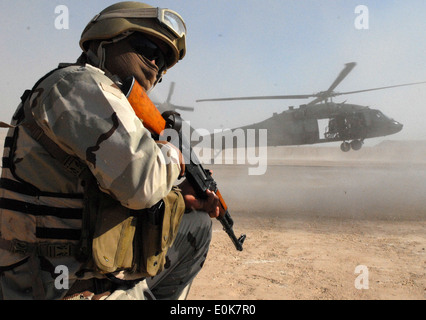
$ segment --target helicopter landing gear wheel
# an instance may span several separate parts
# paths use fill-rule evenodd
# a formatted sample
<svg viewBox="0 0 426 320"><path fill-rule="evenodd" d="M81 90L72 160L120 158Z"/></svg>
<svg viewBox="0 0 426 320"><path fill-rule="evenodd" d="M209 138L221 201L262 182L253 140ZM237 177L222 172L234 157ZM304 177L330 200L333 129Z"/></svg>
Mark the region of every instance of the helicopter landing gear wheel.
<svg viewBox="0 0 426 320"><path fill-rule="evenodd" d="M348 142L343 142L340 147L343 152L346 152L350 151L351 148L351 144Z"/></svg>
<svg viewBox="0 0 426 320"><path fill-rule="evenodd" d="M350 144L351 148L356 151L361 149L363 144L364 143L360 140L353 140Z"/></svg>

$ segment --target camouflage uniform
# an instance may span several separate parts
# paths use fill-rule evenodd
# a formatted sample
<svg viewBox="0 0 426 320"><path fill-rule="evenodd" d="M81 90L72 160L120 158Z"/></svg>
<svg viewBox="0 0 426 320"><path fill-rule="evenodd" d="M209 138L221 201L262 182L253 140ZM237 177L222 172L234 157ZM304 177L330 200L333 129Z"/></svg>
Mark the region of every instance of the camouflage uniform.
<svg viewBox="0 0 426 320"><path fill-rule="evenodd" d="M159 148L141 122L136 116L126 98L113 81L100 70L90 65L61 68L54 72L40 83L29 99L34 118L45 134L67 152L76 156L86 163L97 180L101 189L120 201L123 206L137 210L151 207L169 193L180 172L180 166L177 160L178 155L174 149L166 146ZM78 243L82 227L83 189L80 179L65 171L62 165L50 156L44 148L31 138L24 127L18 126L9 130L5 143L0 193L0 241L20 240L28 244L43 244L35 254L13 252L0 245L0 299L29 299L36 298L61 299L68 290L55 289L56 267L62 265L68 267L70 288L76 280L104 278L101 274L80 271L82 264L72 255L62 256L55 251L61 249L48 244ZM130 299L154 298L169 299L178 298L183 289L189 285L201 267L206 256L211 235L211 221L207 214L193 212L184 216L175 243L169 251L165 270L157 276L134 283L125 281L131 280L125 272L120 274L124 291L117 291L109 298ZM22 103L14 116L12 125L17 123L22 115ZM126 291L128 283L136 294ZM42 291L36 288L35 283L41 284ZM169 156L177 161L170 161Z"/></svg>

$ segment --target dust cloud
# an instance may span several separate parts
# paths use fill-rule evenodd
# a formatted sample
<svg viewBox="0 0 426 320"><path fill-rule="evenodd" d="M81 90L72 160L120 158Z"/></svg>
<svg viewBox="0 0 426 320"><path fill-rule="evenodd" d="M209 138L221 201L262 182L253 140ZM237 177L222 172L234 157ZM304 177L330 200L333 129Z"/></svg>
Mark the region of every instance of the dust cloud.
<svg viewBox="0 0 426 320"><path fill-rule="evenodd" d="M408 220L426 218L426 142L399 142L387 141L373 147L365 147L359 151L341 152L339 147L304 146L296 147L276 147L268 149L268 167L266 173L260 176L251 176L247 174L247 167L242 165L217 165L205 166L212 169L221 192L231 211L245 216L286 217L324 217L362 219Z"/></svg>
<svg viewBox="0 0 426 320"><path fill-rule="evenodd" d="M216 162L221 164L204 164L205 168L211 169L232 216L251 217L290 217L297 218L320 217L364 219L405 220L425 220L426 213L426 141L386 141L374 146L364 146L360 151L341 152L338 146L313 146L269 147L267 151L267 169L264 175L248 175L250 164L242 165L224 164L230 161ZM0 152L2 152L6 129L0 136Z"/></svg>

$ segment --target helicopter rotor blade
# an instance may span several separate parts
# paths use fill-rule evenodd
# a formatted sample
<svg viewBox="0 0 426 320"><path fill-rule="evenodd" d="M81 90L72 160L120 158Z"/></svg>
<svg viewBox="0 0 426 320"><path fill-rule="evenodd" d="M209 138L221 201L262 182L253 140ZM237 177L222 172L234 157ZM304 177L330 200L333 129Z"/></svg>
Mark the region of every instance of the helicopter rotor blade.
<svg viewBox="0 0 426 320"><path fill-rule="evenodd" d="M330 97L335 95L333 91L347 76L352 70L356 65L356 64L357 63L354 62L345 64L345 67L340 73L336 79L332 84L327 91L319 93L316 99L308 103L308 105L313 105L323 101Z"/></svg>
<svg viewBox="0 0 426 320"><path fill-rule="evenodd" d="M351 63L347 63L344 68L330 87L327 91L315 94L297 95L266 96L242 97L229 98L207 99L196 100L196 102L215 101L224 101L247 100L257 100L290 99L300 99L317 98L308 104L314 104L318 102L322 101L329 97L333 92L333 91L346 77L352 70L356 65L355 61Z"/></svg>
<svg viewBox="0 0 426 320"><path fill-rule="evenodd" d="M356 62L346 63L344 68L332 84L327 91L320 92L315 94L293 95L264 96L240 97L222 98L206 99L202 99L196 100L196 102L219 101L251 100L264 100L297 99L301 99L316 98L306 105L313 105L323 101L330 97L333 97L343 95L359 93L378 90L421 84L426 83L426 81L422 82L411 83L405 84L382 87L369 89L352 91L337 93L333 91L348 75L353 69L356 65Z"/></svg>
<svg viewBox="0 0 426 320"><path fill-rule="evenodd" d="M192 107L183 106L173 105L174 110L175 109L178 109L184 111L194 111L194 108Z"/></svg>
<svg viewBox="0 0 426 320"><path fill-rule="evenodd" d="M272 100L277 99L275 100L282 99L305 99L315 97L318 95L282 95L280 96L264 96L244 97L223 98L209 99L204 99L196 100L196 102L217 101L225 101L244 100Z"/></svg>
<svg viewBox="0 0 426 320"><path fill-rule="evenodd" d="M172 95L173 95L175 86L175 82L171 82L168 96L166 100L167 103L170 103Z"/></svg>
<svg viewBox="0 0 426 320"><path fill-rule="evenodd" d="M366 92L380 90L392 88L407 86L422 84L426 83L426 81L421 82L411 83L406 84L396 85L383 87L368 89L352 91L348 92L336 93L334 94L335 96L342 95L352 94Z"/></svg>
<svg viewBox="0 0 426 320"><path fill-rule="evenodd" d="M336 79L330 87L326 92L326 93L330 93L343 81L356 65L355 61L351 63L349 63L345 64L345 68L343 69Z"/></svg>

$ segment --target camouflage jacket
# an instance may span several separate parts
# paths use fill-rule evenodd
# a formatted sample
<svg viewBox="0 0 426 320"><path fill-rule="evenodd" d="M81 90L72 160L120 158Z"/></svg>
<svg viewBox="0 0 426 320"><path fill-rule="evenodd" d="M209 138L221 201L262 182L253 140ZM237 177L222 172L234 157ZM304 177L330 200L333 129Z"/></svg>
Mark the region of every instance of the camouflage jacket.
<svg viewBox="0 0 426 320"><path fill-rule="evenodd" d="M120 201L122 205L131 209L138 210L151 207L167 195L170 191L180 172L178 156L174 148L157 144L143 124L136 116L125 96L115 84L100 70L89 65L83 66L71 66L54 71L36 87L29 99L30 106L35 119L46 135L67 152L81 159L89 168L97 180L101 189ZM2 172L0 184L0 238L7 240L20 240L29 243L69 242L73 241L78 243L82 223L83 191L80 179L65 171L62 165L52 158L42 146L32 139L24 127L18 126L9 130L5 141ZM24 259L24 255L0 249L0 266L9 266ZM70 270L70 274L78 269L79 264L61 257L55 264L65 264L70 267L74 265L76 270ZM22 102L13 118L12 125L18 124L22 114Z"/></svg>

